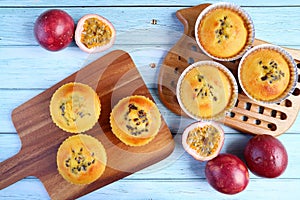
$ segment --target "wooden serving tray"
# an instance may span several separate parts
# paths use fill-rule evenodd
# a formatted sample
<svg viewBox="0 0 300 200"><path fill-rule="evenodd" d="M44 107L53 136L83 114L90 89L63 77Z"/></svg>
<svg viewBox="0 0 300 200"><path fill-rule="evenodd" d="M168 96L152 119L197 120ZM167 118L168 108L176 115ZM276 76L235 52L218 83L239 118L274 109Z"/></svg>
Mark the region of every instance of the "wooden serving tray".
<svg viewBox="0 0 300 200"><path fill-rule="evenodd" d="M118 101L124 97L136 94L147 96L153 100L142 78L128 53L118 50L116 50L104 56L83 68L32 99L13 110L12 115L13 122L22 142L22 147L19 153L1 163L0 164L0 189L4 188L17 181L27 176L35 176L41 180L52 199L74 199L120 179L155 163L167 157L174 150L174 144L172 136L164 120L158 134L153 141L142 147L131 147L127 146L117 139L111 131L109 120L110 113L112 108ZM90 130L85 133L93 136L100 140L106 149L107 157L107 166L103 175L96 181L88 185L73 185L64 180L58 173L56 163L56 153L61 143L72 134L63 131L56 126L52 121L49 112L49 105L52 94L62 85L73 81L84 83L94 88L101 100L101 114L98 123Z"/></svg>
<svg viewBox="0 0 300 200"><path fill-rule="evenodd" d="M198 46L195 39L194 28L198 16L209 4L202 4L197 6L185 9L179 10L176 13L177 18L184 24L184 33L177 43L170 49L163 62L161 67L158 79L158 90L160 98L164 105L177 115L187 116L180 107L176 97L176 85L179 77L184 69L191 64L200 60L212 60L201 51ZM293 123L297 117L300 106L300 85L299 79L296 88L291 96L287 99L279 104L260 104L251 100L239 89L238 101L237 102L231 113L226 116L223 123L240 131L253 134L269 134L275 136L277 136L285 132ZM224 65L229 68L236 77L239 60L234 62L220 62ZM285 48L294 58L297 63L298 70L300 66L300 51L292 49ZM266 43L266 42L256 39L253 46Z"/></svg>

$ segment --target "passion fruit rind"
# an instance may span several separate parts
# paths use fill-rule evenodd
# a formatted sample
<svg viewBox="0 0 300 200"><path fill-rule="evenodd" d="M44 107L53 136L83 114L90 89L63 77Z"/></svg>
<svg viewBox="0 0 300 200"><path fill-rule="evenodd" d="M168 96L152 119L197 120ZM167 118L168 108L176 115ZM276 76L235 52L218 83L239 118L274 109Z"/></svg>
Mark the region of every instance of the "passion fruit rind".
<svg viewBox="0 0 300 200"><path fill-rule="evenodd" d="M218 155L222 148L224 143L224 132L222 128L218 124L214 122L195 122L187 127L184 131L182 137L182 144L185 150L192 156L197 160L202 161L206 161L210 160L214 158Z"/></svg>
<svg viewBox="0 0 300 200"><path fill-rule="evenodd" d="M205 169L205 176L209 184L216 190L221 193L233 195L245 190L249 182L249 172L247 167L241 159L236 156L232 154L225 153L219 155L213 159L207 162Z"/></svg>
<svg viewBox="0 0 300 200"><path fill-rule="evenodd" d="M68 13L63 10L57 9L53 9L43 12L36 20L34 26L34 32L35 38L40 45L44 48L50 51L58 51L63 49L67 47L73 40L74 33L75 27L74 21Z"/></svg>
<svg viewBox="0 0 300 200"><path fill-rule="evenodd" d="M112 23L107 19L102 16L95 14L89 14L84 16L79 20L75 32L75 41L79 48L88 53L96 53L104 51L111 47L114 43L116 38L116 32L114 27Z"/></svg>
<svg viewBox="0 0 300 200"><path fill-rule="evenodd" d="M57 153L57 168L60 175L67 181L72 184L78 185L89 184L95 181L101 177L105 170L107 161L107 157L105 149L101 142L95 138L89 135L83 134L79 134L72 136L68 137L60 146Z"/></svg>
<svg viewBox="0 0 300 200"><path fill-rule="evenodd" d="M261 177L268 178L274 178L278 177L283 174L286 169L288 165L288 154L284 146L279 139L271 135L263 134L261 135L255 135L248 141L244 150L244 157L247 165L251 172L256 175Z"/></svg>

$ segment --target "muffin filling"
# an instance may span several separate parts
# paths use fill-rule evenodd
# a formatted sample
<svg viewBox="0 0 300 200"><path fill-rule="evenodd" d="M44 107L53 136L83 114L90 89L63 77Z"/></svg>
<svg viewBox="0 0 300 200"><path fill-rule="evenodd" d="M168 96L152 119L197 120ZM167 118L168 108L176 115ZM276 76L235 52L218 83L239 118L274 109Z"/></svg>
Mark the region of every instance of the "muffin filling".
<svg viewBox="0 0 300 200"><path fill-rule="evenodd" d="M126 127L129 133L134 136L139 135L145 132L148 132L149 120L147 114L143 109L139 109L135 104L132 103L128 105L128 112L125 113L124 118L126 122Z"/></svg>
<svg viewBox="0 0 300 200"><path fill-rule="evenodd" d="M267 81L271 84L275 82L276 81L280 81L285 75L285 73L281 71L283 70L278 69L278 65L276 61L272 60L269 63L265 64L261 59L258 64L258 65L262 67L263 71L261 78L262 81Z"/></svg>
<svg viewBox="0 0 300 200"><path fill-rule="evenodd" d="M228 16L225 16L223 17L218 20L219 24L215 31L215 36L217 43L220 43L224 41L224 40L228 40L230 36L231 28L232 30L233 26L230 21L229 19L228 21Z"/></svg>
<svg viewBox="0 0 300 200"><path fill-rule="evenodd" d="M214 88L214 86L209 83L205 80L205 78L202 74L198 74L197 76L198 82L194 89L194 99L197 98L205 99L205 98L213 101L217 101L218 98L217 97L214 93L215 93Z"/></svg>
<svg viewBox="0 0 300 200"><path fill-rule="evenodd" d="M63 101L61 103L60 107L61 115L64 119L65 120L67 125L70 126L70 125L75 123L78 119L79 118L84 118L85 116L89 116L92 114L88 112L85 105L85 98L77 94L73 94Z"/></svg>
<svg viewBox="0 0 300 200"><path fill-rule="evenodd" d="M70 170L73 174L77 174L82 171L87 171L88 168L95 163L94 153L93 152L88 156L84 154L90 153L88 152L84 152L84 151L83 147L79 147L81 148L77 151L75 149L71 149L70 157L68 157L65 161L65 166L70 169Z"/></svg>

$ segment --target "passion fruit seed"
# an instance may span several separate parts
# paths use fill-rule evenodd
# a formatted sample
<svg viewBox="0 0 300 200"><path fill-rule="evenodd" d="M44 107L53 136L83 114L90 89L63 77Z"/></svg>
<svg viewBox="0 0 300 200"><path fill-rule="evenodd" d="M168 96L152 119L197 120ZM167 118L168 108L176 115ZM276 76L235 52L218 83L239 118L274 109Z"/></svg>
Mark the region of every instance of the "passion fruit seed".
<svg viewBox="0 0 300 200"><path fill-rule="evenodd" d="M205 99L203 98L208 98L214 101L217 101L217 97L214 94L214 87L205 81L204 76L200 74L196 76L196 80L197 79L199 84L194 88L194 100L196 97L198 98Z"/></svg>
<svg viewBox="0 0 300 200"><path fill-rule="evenodd" d="M270 62L266 64L265 64L260 60L258 63L258 65L262 67L264 71L263 76L261 78L262 81L267 81L271 84L276 81L278 81L283 77L285 76L285 73L278 69L278 65L276 61L272 60L270 60Z"/></svg>
<svg viewBox="0 0 300 200"><path fill-rule="evenodd" d="M59 108L60 108L62 117L64 118L68 126L72 125L71 124L76 122L78 118L82 118L86 116L90 116L91 114L85 111L84 105L84 101L85 101L83 97L76 95L70 95L68 99L67 100L62 102Z"/></svg>
<svg viewBox="0 0 300 200"><path fill-rule="evenodd" d="M86 19L83 26L83 30L81 36L81 41L86 47L90 49L95 47L102 46L103 46L109 43L112 37L112 31L109 26L104 23L100 20L96 18L90 18Z"/></svg>
<svg viewBox="0 0 300 200"><path fill-rule="evenodd" d="M124 120L125 120L127 124L126 127L127 129L130 133L131 134L136 136L141 134L144 132L148 132L149 120L147 116L147 113L143 110L138 109L138 107L137 106L133 104L129 104L128 107L128 111L124 116Z"/></svg>
<svg viewBox="0 0 300 200"><path fill-rule="evenodd" d="M224 17L218 20L219 21L219 25L217 29L215 31L215 36L217 40L217 43L221 43L223 41L228 39L229 37L228 33L227 35L227 30L233 27L228 21L227 18L229 17L225 16Z"/></svg>
<svg viewBox="0 0 300 200"><path fill-rule="evenodd" d="M84 150L82 146L77 153L74 149L71 149L72 154L70 155L72 156L65 160L65 166L70 169L70 170L73 174L77 174L82 171L87 171L88 168L95 163L94 153L91 153L90 158L86 158L88 157L84 156Z"/></svg>
<svg viewBox="0 0 300 200"><path fill-rule="evenodd" d="M215 152L218 148L218 145L221 139L219 131L213 126L209 125L206 125L202 127L197 127L192 130L188 132L187 140L187 144L193 149L201 156L209 156Z"/></svg>

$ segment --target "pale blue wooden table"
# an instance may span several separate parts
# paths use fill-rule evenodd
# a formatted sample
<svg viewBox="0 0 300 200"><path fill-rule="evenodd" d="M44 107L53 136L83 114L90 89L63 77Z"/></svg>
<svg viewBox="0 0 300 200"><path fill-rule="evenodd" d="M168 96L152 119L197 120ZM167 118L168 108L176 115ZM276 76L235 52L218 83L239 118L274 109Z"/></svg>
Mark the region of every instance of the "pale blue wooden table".
<svg viewBox="0 0 300 200"><path fill-rule="evenodd" d="M176 134L175 138L176 146L170 157L148 168L82 197L82 199L225 199L299 199L300 193L300 153L299 149L300 139L300 119L299 115L293 126L285 133L278 137L286 147L289 157L289 164L284 174L278 178L274 179L260 178L250 173L250 182L245 191L233 196L224 195L213 190L208 184L204 175L205 164L196 161L184 152L180 143L180 136L184 127L193 121L191 120L183 120L166 109L158 99L156 85L156 78L159 67L167 51L177 42L183 31L183 27L174 14L177 10L208 2L202 1L188 0L184 1L174 0L170 1L164 0L141 1L137 0L94 1L28 0L21 1L1 0L0 5L0 119L0 163L18 152L21 146L18 136L11 121L11 111L15 108L87 64L96 58L83 52L73 43L68 48L55 53L46 51L36 44L33 34L33 26L36 19L42 12L51 8L58 8L67 11L73 18L77 22L81 16L90 13L97 13L109 19L114 25L117 31L117 40L113 48L99 56L103 55L114 49L122 49L128 51L133 58L137 66L158 104L162 114L171 130ZM300 49L300 1L291 0L283 1L261 1L257 0L249 1L235 0L231 2L239 4L252 16L256 29L256 37L277 45ZM0 191L0 199L50 199L40 180L33 177L28 177ZM250 136L224 126L225 134L225 145L221 151L232 153L241 157L245 144ZM152 19L156 19L158 24L151 24ZM155 69L149 66L155 64Z"/></svg>

